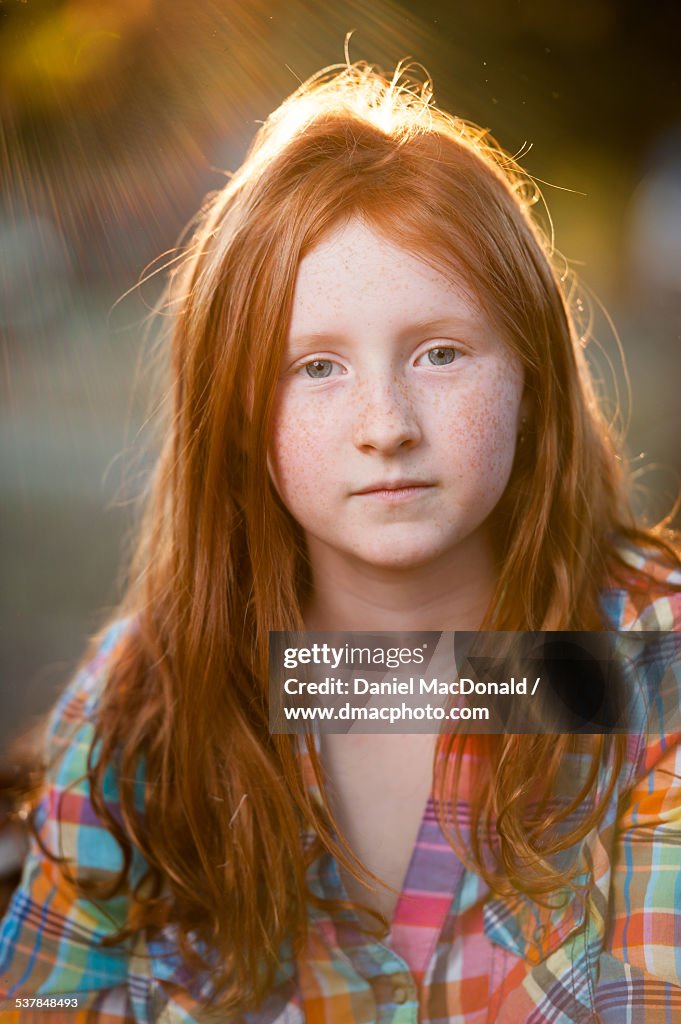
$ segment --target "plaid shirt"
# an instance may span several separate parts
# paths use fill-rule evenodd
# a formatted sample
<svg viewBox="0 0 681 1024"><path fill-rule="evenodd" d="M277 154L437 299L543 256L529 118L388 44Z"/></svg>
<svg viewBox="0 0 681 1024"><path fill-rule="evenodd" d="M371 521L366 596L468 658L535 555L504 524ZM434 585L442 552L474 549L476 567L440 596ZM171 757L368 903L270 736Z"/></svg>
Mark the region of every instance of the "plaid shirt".
<svg viewBox="0 0 681 1024"><path fill-rule="evenodd" d="M283 948L275 988L258 1011L232 1019L255 1024L416 1023L578 1024L599 1021L603 1024L671 1024L681 1018L681 596L670 594L667 583L681 583L681 576L646 563L658 580L644 593L635 587L607 591L603 603L614 629L626 630L630 657L638 669L647 661L644 719L628 738L628 755L604 818L581 845L585 897L566 889L549 909L522 895L494 899L478 875L464 868L442 835L429 799L394 916L389 941L367 939L350 911L331 917L311 906L308 947L296 960ZM120 946L100 947L99 940L121 927L129 906L125 894L96 905L78 897L56 866L34 845L0 932L0 1020L175 1024L227 1019L204 1009L209 982L191 975L179 957L172 927L152 939L144 933ZM109 631L94 661L77 675L52 714L48 751L60 757L48 777L39 816L42 841L74 859L79 872L104 877L121 867L120 849L93 812L83 775L108 659L123 625ZM345 896L336 861L326 852L310 868L310 885L318 894ZM104 797L117 808L116 779L108 775ZM130 867L132 886L145 870L139 854ZM656 631L656 639L636 637L640 631ZM643 557L630 551L629 559L643 566ZM61 828L56 817L61 798Z"/></svg>

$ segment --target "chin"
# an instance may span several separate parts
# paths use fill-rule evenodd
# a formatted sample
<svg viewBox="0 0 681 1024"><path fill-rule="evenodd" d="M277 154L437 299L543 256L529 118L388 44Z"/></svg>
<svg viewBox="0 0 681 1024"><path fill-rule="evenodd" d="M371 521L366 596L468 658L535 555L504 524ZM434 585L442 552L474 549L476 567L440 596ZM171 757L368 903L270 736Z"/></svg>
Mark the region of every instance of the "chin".
<svg viewBox="0 0 681 1024"><path fill-rule="evenodd" d="M414 570L426 567L444 555L441 548L426 548L421 545L417 546L401 546L397 544L382 545L372 549L355 552L356 556L364 563L386 570L405 571Z"/></svg>

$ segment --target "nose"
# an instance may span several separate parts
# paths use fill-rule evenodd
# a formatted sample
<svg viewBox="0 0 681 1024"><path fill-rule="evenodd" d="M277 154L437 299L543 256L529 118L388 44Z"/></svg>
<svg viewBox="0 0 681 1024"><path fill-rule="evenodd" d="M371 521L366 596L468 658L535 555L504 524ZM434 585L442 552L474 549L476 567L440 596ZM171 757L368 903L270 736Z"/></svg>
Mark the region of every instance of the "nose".
<svg viewBox="0 0 681 1024"><path fill-rule="evenodd" d="M422 434L418 416L406 384L394 379L379 381L374 378L363 386L361 393L356 396L357 405L353 423L353 440L356 447L364 452L377 451L389 455L401 448L413 448L420 442Z"/></svg>

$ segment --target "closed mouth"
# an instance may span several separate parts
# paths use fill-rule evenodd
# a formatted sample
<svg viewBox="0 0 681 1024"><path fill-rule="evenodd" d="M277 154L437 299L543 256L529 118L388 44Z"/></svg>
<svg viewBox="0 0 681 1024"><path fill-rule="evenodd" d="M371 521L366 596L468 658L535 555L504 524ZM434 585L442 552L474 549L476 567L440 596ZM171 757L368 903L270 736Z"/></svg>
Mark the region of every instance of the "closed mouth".
<svg viewBox="0 0 681 1024"><path fill-rule="evenodd" d="M401 481L381 482L370 485L354 493L357 495L374 494L393 494L397 495L402 493L406 495L420 490L424 490L436 486L430 482L414 480L399 480Z"/></svg>

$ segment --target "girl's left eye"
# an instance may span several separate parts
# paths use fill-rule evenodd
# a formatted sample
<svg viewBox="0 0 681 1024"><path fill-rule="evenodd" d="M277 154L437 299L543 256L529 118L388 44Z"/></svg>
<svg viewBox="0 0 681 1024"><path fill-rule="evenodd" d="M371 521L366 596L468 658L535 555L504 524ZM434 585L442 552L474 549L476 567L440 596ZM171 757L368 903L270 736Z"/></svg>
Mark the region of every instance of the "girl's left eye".
<svg viewBox="0 0 681 1024"><path fill-rule="evenodd" d="M459 350L449 346L438 346L430 349L417 358L414 365L423 365L444 366L452 363L463 354ZM427 363L422 362L427 358Z"/></svg>
<svg viewBox="0 0 681 1024"><path fill-rule="evenodd" d="M333 373L334 367L342 371L342 367L333 360L322 358L317 358L301 365L297 372L302 373L304 370L306 375L312 379L322 379L330 377Z"/></svg>

